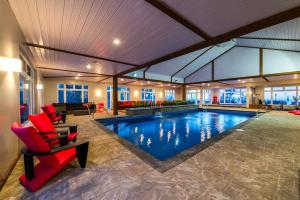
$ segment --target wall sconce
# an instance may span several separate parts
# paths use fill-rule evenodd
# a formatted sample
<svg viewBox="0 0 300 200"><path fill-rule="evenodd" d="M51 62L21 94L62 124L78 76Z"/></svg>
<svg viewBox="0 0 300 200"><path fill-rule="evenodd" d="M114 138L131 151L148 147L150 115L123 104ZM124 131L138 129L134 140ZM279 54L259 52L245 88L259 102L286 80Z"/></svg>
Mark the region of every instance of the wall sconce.
<svg viewBox="0 0 300 200"><path fill-rule="evenodd" d="M43 84L37 84L37 90L43 90Z"/></svg>
<svg viewBox="0 0 300 200"><path fill-rule="evenodd" d="M138 90L135 90L134 93L134 97L138 97L139 95L139 94Z"/></svg>
<svg viewBox="0 0 300 200"><path fill-rule="evenodd" d="M22 64L20 59L4 57L0 57L0 71L5 71L10 72L8 71L17 72L21 72L21 66Z"/></svg>
<svg viewBox="0 0 300 200"><path fill-rule="evenodd" d="M95 92L95 97L101 97L102 95L102 91L99 89L98 88Z"/></svg>
<svg viewBox="0 0 300 200"><path fill-rule="evenodd" d="M24 84L24 89L28 90L29 88L29 84L27 83Z"/></svg>
<svg viewBox="0 0 300 200"><path fill-rule="evenodd" d="M159 98L162 98L163 96L163 92L159 92Z"/></svg>

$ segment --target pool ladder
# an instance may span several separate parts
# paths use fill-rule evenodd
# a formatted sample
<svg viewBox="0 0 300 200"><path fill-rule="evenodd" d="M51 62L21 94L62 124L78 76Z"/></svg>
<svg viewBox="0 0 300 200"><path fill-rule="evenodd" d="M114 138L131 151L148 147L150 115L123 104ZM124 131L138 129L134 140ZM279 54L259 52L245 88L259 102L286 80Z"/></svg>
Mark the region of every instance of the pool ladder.
<svg viewBox="0 0 300 200"><path fill-rule="evenodd" d="M203 111L207 111L208 110L208 106L206 104L202 104L202 109Z"/></svg>
<svg viewBox="0 0 300 200"><path fill-rule="evenodd" d="M256 117L260 116L259 115L260 111L264 110L263 109L264 107L265 111L266 114L270 112L269 111L268 106L262 106L257 110Z"/></svg>

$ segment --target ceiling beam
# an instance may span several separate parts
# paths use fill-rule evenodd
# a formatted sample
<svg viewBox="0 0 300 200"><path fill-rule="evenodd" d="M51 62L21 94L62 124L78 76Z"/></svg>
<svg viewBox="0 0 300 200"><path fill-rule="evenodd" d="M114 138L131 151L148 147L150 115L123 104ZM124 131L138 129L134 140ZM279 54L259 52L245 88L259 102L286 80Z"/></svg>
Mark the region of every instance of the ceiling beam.
<svg viewBox="0 0 300 200"><path fill-rule="evenodd" d="M296 42L300 42L300 39L291 39L285 38L287 39L283 38L269 38L261 37L263 38L257 37L239 37L238 39L254 40L266 40L281 41L285 41Z"/></svg>
<svg viewBox="0 0 300 200"><path fill-rule="evenodd" d="M264 76L261 76L266 82L270 82L271 81Z"/></svg>
<svg viewBox="0 0 300 200"><path fill-rule="evenodd" d="M110 79L112 77L108 76L110 77L105 77L105 78L98 81L96 82L100 82L99 83L106 80Z"/></svg>
<svg viewBox="0 0 300 200"><path fill-rule="evenodd" d="M81 78L90 77L97 77L101 78L104 76L45 76L42 78L70 78L77 77ZM105 78L107 78L106 76ZM109 76L108 78L110 78Z"/></svg>
<svg viewBox="0 0 300 200"><path fill-rule="evenodd" d="M212 38L210 35L205 32L189 21L184 17L177 12L165 3L161 1L155 0L144 0L147 2L174 20L182 25L188 29L206 40L208 40Z"/></svg>
<svg viewBox="0 0 300 200"><path fill-rule="evenodd" d="M40 48L43 49L50 50L63 53L70 54L78 56L86 57L94 59L106 61L121 64L128 65L138 67L136 66L140 66L139 65L131 63L121 61L107 58L96 56L80 53L67 50L60 49L47 46L39 45L40 44L27 43L23 43L26 45L30 47Z"/></svg>
<svg viewBox="0 0 300 200"><path fill-rule="evenodd" d="M186 64L181 68L173 74L171 75L171 79L177 74L191 64L198 59L203 55L213 48L215 46L212 46L206 50L199 55L195 58Z"/></svg>
<svg viewBox="0 0 300 200"><path fill-rule="evenodd" d="M270 48L264 48L252 46L241 45L237 45L236 47L249 48L261 49L266 50L274 50L283 51L294 52L298 52L299 54L300 51L298 50L292 50L284 49Z"/></svg>
<svg viewBox="0 0 300 200"><path fill-rule="evenodd" d="M236 46L234 46L225 51L221 54L212 60L207 63L203 65L199 68L188 75L183 79L185 79L192 75L196 73L204 67L210 63L214 62L214 61L220 57L234 48Z"/></svg>
<svg viewBox="0 0 300 200"><path fill-rule="evenodd" d="M90 72L86 72L73 70L67 70L55 68L39 67L37 67L37 69L41 69L48 70L57 71L70 72L75 73L90 74L103 76L107 76L112 77L112 75L103 74Z"/></svg>
<svg viewBox="0 0 300 200"><path fill-rule="evenodd" d="M185 83L190 85L197 84L206 83L219 82L230 81L237 80L246 79L257 78L261 78L261 76L259 75L255 76L254 76L238 77L225 79L221 79L212 81L202 81L189 83Z"/></svg>
<svg viewBox="0 0 300 200"><path fill-rule="evenodd" d="M296 7L280 13L257 21L228 32L215 37L209 40L198 43L177 51L168 54L150 61L141 65L122 72L117 75L121 75L129 73L143 68L147 66L152 65L169 60L182 55L210 46L215 45L219 43L222 43L249 33L257 31L271 26L291 20L300 17L300 6Z"/></svg>
<svg viewBox="0 0 300 200"><path fill-rule="evenodd" d="M124 76L118 76L121 78L130 79L134 79L138 81L147 81L156 82L167 83L181 85L184 83L171 82L169 81L157 80L153 79L141 78L136 77Z"/></svg>
<svg viewBox="0 0 300 200"><path fill-rule="evenodd" d="M232 85L221 81L215 81L218 83L226 85Z"/></svg>

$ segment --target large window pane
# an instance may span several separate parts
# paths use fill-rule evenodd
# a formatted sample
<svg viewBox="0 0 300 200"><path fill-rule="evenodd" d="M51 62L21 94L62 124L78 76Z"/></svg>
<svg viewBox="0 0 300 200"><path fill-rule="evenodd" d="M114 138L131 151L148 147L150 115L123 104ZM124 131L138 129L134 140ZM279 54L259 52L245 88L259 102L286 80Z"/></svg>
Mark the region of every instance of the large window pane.
<svg viewBox="0 0 300 200"><path fill-rule="evenodd" d="M58 103L64 103L65 102L64 99L64 90L58 90Z"/></svg>
<svg viewBox="0 0 300 200"><path fill-rule="evenodd" d="M282 104L286 105L287 103L285 97L285 92L283 91L274 91L274 90L273 88L273 93L272 97L273 103L274 105L278 105Z"/></svg>
<svg viewBox="0 0 300 200"><path fill-rule="evenodd" d="M265 104L271 104L271 91L265 91L264 96Z"/></svg>

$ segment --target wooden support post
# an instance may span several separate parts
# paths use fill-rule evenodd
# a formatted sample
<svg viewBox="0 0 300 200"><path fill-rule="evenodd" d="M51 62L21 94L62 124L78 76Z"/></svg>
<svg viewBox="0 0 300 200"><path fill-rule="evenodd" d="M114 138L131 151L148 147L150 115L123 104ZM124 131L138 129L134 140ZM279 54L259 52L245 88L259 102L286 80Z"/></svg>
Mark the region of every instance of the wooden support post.
<svg viewBox="0 0 300 200"><path fill-rule="evenodd" d="M186 84L182 85L182 100L184 100L185 102L186 98L186 85L184 85Z"/></svg>
<svg viewBox="0 0 300 200"><path fill-rule="evenodd" d="M118 78L119 77L115 76L113 78L113 115L118 115Z"/></svg>

